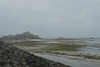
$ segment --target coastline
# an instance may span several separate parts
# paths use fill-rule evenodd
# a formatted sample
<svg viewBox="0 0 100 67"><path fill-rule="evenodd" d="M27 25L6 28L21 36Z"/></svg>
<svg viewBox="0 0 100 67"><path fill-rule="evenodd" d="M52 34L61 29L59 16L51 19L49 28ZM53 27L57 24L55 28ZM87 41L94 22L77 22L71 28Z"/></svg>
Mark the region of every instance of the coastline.
<svg viewBox="0 0 100 67"><path fill-rule="evenodd" d="M59 54L47 53L37 53L40 54L47 55L54 56L67 59L76 60L82 62L88 63L96 65L100 65L100 60L92 59L90 59L82 57L76 56L64 55Z"/></svg>
<svg viewBox="0 0 100 67"><path fill-rule="evenodd" d="M23 50L25 50L31 53L38 53L38 54L43 54L44 55L56 56L56 57L66 58L66 59L72 59L72 60L76 60L81 62L90 63L95 65L100 65L100 59L90 59L83 56L82 56L84 54L84 55L86 55L86 56L90 54L84 54L84 53L83 54L78 52L78 51L50 51L50 50L45 51L45 50L39 50L39 48L42 48L42 47L18 47L18 46L15 46ZM34 49L34 51L28 51L32 49L33 50ZM44 47L44 46L43 46Z"/></svg>
<svg viewBox="0 0 100 67"><path fill-rule="evenodd" d="M52 42L54 43L51 42L49 43L37 43L33 44L35 43L31 44L24 44L26 45L22 44L23 45L19 44L20 45L16 44L18 45L13 45L23 50L25 50L29 52L41 54L46 55L55 56L61 58L69 59L77 61L86 63L94 65L99 65L100 66L99 62L100 64L100 55L96 56L98 55L94 55L90 53L84 53L83 50L81 54L80 50L76 51L67 51L60 49L62 50L56 50L51 48L51 47L55 47L56 46L57 48L58 45L56 44L58 43ZM96 44L88 42L84 41L86 42L79 43L81 42L79 40L77 44L77 42L73 43L75 42L71 42L61 43L63 44L59 43L58 44L59 44L64 46L71 43L71 46L73 49L75 45L76 47L78 43L78 47L79 45L83 46L86 45L87 46L96 47L100 46L100 44ZM93 47L92 49L94 50ZM72 46L73 44L74 46ZM89 49L91 49L90 47ZM69 48L69 45L68 46ZM49 48L51 49L48 49Z"/></svg>

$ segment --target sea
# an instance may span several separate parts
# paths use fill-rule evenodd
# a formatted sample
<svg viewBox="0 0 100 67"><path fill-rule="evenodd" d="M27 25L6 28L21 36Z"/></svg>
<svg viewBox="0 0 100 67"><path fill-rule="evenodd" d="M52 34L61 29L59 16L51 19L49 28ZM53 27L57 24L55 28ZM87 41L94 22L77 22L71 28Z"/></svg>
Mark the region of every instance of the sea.
<svg viewBox="0 0 100 67"><path fill-rule="evenodd" d="M85 39L80 39L84 41L87 46L85 47L83 47L79 49L81 53L92 54L93 55L100 56L100 38L94 38L90 39L89 38Z"/></svg>

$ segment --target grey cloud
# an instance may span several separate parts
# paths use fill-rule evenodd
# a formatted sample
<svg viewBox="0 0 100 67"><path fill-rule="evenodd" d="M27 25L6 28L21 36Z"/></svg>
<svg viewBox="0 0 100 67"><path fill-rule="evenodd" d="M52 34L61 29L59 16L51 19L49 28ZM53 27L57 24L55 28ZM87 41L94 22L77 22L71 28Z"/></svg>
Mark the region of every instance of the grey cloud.
<svg viewBox="0 0 100 67"><path fill-rule="evenodd" d="M100 4L100 0L8 0L0 0L0 29L1 31L0 36L8 34L13 34L20 33L25 31L29 31L33 33L34 34L38 34L42 37L56 37L60 36L71 37L99 37L100 32L98 30L100 29L99 24L100 26L100 18L99 20L100 14L100 7L99 9ZM94 33L95 32L97 33Z"/></svg>

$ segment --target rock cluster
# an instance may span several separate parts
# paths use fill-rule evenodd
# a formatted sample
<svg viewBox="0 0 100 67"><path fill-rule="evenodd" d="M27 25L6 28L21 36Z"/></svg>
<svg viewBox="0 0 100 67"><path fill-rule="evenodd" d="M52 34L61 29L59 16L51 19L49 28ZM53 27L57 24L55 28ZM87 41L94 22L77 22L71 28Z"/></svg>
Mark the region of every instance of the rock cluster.
<svg viewBox="0 0 100 67"><path fill-rule="evenodd" d="M0 67L69 67L71 66L66 66L60 63L45 59L41 57L35 56L34 54L30 54L30 53L19 49L15 47L2 42L0 42Z"/></svg>

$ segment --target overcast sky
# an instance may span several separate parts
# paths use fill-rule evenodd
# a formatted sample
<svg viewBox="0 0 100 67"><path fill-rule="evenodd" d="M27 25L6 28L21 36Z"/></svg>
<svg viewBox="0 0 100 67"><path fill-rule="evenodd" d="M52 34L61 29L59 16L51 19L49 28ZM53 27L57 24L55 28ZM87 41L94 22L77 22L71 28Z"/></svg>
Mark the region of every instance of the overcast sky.
<svg viewBox="0 0 100 67"><path fill-rule="evenodd" d="M30 31L31 33L41 35L39 36L43 38L62 37L66 37L70 38L79 37L100 37L100 0L0 0L0 37L4 35L13 34L22 33L26 31Z"/></svg>

